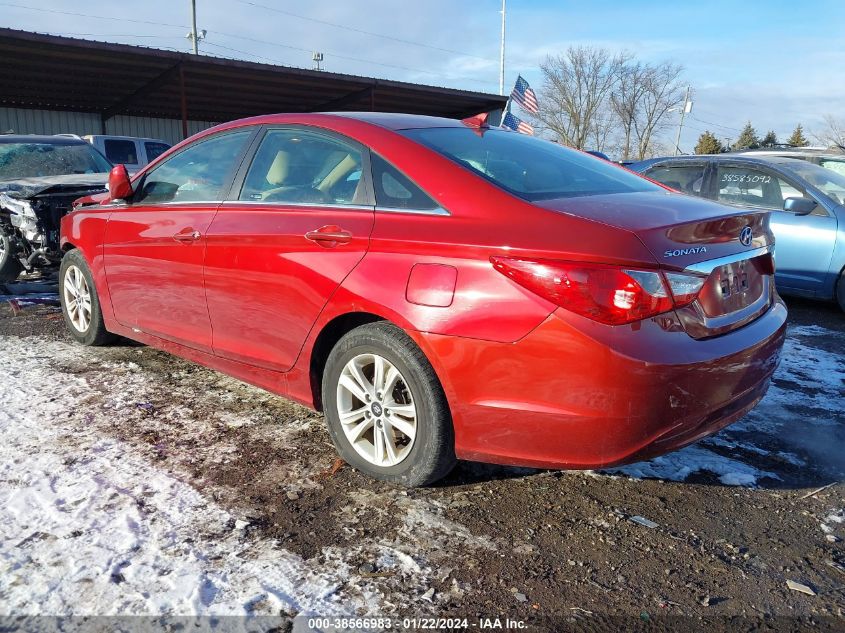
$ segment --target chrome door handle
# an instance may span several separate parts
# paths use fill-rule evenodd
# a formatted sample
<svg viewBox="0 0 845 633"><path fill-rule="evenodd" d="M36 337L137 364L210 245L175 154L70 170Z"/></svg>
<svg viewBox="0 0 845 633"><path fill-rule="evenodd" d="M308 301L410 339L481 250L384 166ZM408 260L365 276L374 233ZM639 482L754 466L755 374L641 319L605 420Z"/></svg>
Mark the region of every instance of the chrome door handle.
<svg viewBox="0 0 845 633"><path fill-rule="evenodd" d="M345 244L350 242L352 238L352 234L334 225L329 225L306 233L304 238L315 242L325 247L333 247L339 244Z"/></svg>
<svg viewBox="0 0 845 633"><path fill-rule="evenodd" d="M174 235L174 239L180 242L187 243L191 243L196 241L201 238L201 234L198 230L194 230L189 232L181 232Z"/></svg>

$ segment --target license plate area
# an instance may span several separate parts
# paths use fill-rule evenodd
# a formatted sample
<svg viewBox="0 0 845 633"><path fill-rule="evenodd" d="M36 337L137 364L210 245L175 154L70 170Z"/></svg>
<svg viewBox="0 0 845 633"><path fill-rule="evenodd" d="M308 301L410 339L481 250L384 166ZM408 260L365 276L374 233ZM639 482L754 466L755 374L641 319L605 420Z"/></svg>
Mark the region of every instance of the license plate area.
<svg viewBox="0 0 845 633"><path fill-rule="evenodd" d="M749 287L748 273L745 268L746 262L740 262L737 264L722 266L719 271L719 285L723 301L732 296L740 295L749 291Z"/></svg>
<svg viewBox="0 0 845 633"><path fill-rule="evenodd" d="M764 274L756 259L748 259L720 266L712 271L708 280L699 296L699 301L707 317L718 317L736 312L743 309L757 301L765 291Z"/></svg>

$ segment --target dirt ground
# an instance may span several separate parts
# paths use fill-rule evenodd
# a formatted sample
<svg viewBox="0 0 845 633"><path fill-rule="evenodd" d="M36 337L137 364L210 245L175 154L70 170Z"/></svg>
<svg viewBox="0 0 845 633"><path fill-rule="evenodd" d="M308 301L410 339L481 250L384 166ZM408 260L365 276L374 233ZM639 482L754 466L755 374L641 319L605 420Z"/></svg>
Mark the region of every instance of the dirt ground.
<svg viewBox="0 0 845 633"><path fill-rule="evenodd" d="M370 611L417 616L508 617L530 623L535 630L561 630L565 624L612 622L616 616L641 623L666 617L784 616L839 629L845 621L845 514L845 316L831 305L790 300L790 345L771 391L758 411L721 434L673 457L610 473L540 471L463 463L443 482L432 488L407 491L376 482L345 466L331 472L336 457L320 415L224 376L149 348L128 344L94 349L69 347L60 313L40 305L15 313L0 304L0 345L66 350L61 355L41 351L32 358L59 381L68 376L80 377L89 390L82 406L71 406L53 422L71 435L83 427L122 443L163 473L182 481L238 519L245 540L270 543L318 566L333 566L340 551L345 565L339 595L350 600L365 587ZM250 606L254 613L280 613L259 600ZM801 583L814 595L790 588L786 581ZM643 516L653 528L633 521Z"/></svg>

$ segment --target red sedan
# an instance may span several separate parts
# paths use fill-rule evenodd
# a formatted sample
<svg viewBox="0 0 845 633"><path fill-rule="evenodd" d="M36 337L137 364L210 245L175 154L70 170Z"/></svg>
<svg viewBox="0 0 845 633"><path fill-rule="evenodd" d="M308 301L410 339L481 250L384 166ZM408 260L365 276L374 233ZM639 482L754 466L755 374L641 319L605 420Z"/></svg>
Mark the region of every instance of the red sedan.
<svg viewBox="0 0 845 633"><path fill-rule="evenodd" d="M550 142L474 123L418 116L367 113L263 116L220 125L181 143L130 180L121 165L112 170L107 197L83 199L62 221L61 297L69 332L80 344L99 345L121 335L196 361L324 412L332 438L343 460L376 477L412 486L430 483L448 473L457 458L542 467L593 468L642 459L689 444L741 417L763 398L784 340L786 311L773 285L772 237L767 214L733 209L672 192L605 161Z"/></svg>

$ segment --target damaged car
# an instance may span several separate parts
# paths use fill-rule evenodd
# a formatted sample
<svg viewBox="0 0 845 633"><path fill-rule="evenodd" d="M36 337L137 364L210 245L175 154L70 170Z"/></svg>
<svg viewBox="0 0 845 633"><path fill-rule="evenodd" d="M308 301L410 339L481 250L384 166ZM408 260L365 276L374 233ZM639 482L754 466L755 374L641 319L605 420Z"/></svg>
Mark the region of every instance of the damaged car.
<svg viewBox="0 0 845 633"><path fill-rule="evenodd" d="M111 164L99 151L79 137L71 135L40 136L30 135L0 135L0 283L12 282L24 271L28 272L56 266L61 258L59 243L60 219L70 210L74 199L104 191Z"/></svg>

